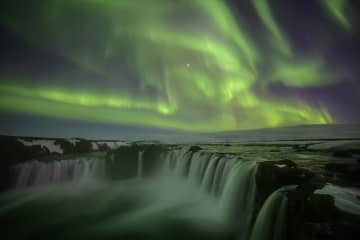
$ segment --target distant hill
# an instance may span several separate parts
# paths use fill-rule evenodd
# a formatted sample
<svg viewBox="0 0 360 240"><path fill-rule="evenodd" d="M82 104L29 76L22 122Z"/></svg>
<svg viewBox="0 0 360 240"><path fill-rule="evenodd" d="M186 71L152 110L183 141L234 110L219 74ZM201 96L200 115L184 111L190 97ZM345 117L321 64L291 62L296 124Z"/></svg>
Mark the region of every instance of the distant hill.
<svg viewBox="0 0 360 240"><path fill-rule="evenodd" d="M287 127L273 128L250 130L229 131L212 133L204 134L206 136L214 139L218 141L233 142L245 142L290 141L322 140L356 140L360 139L360 124L335 124L331 125L307 125Z"/></svg>
<svg viewBox="0 0 360 240"><path fill-rule="evenodd" d="M177 132L157 133L151 133L144 131L143 133L131 134L127 136L122 135L117 137L112 136L107 139L102 136L97 139L94 137L90 138L82 138L83 140L87 139L91 144L94 151L97 147L96 145L100 146L104 145L104 149L116 148L118 141L135 142L139 144L150 143L154 144L159 143L169 144L184 143L207 143L212 144L221 143L265 143L303 141L321 141L344 140L360 140L360 124L334 124L332 125L309 125L286 127L249 130L242 130L218 132L206 133L193 133L185 132L181 133ZM13 137L30 141L43 140L56 141L71 148L71 144L75 146L75 142L79 140L78 138L65 139L59 138L54 138L48 137L42 137L38 138L34 137Z"/></svg>

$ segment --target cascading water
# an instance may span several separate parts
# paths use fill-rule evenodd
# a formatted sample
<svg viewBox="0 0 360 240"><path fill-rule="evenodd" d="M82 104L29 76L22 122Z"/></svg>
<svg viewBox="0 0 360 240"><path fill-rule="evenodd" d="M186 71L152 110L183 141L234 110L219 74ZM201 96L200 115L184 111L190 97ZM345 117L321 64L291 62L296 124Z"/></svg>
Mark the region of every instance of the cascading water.
<svg viewBox="0 0 360 240"><path fill-rule="evenodd" d="M140 178L141 180L143 173L143 155L144 151L142 150L143 151L139 151L138 156L137 171L137 178Z"/></svg>
<svg viewBox="0 0 360 240"><path fill-rule="evenodd" d="M294 186L287 186L282 188L281 188L271 194L267 199L263 205L257 217L252 233L250 240L282 240L286 239L285 231L286 227L286 215L287 201L288 201L286 193L288 189L294 188Z"/></svg>
<svg viewBox="0 0 360 240"><path fill-rule="evenodd" d="M145 170L146 150L139 150L137 156L133 163L136 170L132 179L119 181L80 181L87 179L106 179L107 160L99 158L83 158L46 162L33 161L21 164L15 167L16 185L17 190L33 186L42 186L31 192L24 192L23 201L16 201L23 193L9 194L0 198L0 216L12 219L12 211L22 215L21 209L28 209L24 212L37 216L38 211L49 213L54 220L58 222L58 226L64 226L70 230L63 234L58 233L62 237L68 239L86 237L86 239L103 239L103 235L111 237L121 237L129 239L170 238L188 239L193 237L194 227L204 235L204 239L220 235L219 239L225 238L223 233L228 231L227 226L231 226L231 232L235 232L237 239L248 240L278 239L276 238L266 238L254 232L259 232L269 233L268 225L274 226L269 219L273 216L277 215L275 227L271 227L277 237L281 235L286 201L281 191L276 192L268 198L258 216L253 232L254 214L254 205L256 194L256 176L258 164L254 161L246 161L235 155L224 154L202 151L192 151L187 146L179 149L172 149L163 152L160 158L162 165L158 175L153 178L145 178L143 174ZM30 227L16 218L11 223L24 231L24 235L17 238L12 237L8 239L24 239L37 236L45 227L53 239L52 231L54 227L43 224ZM188 226L190 236L172 235L173 227L167 229L172 224L176 226ZM128 235L130 232L142 232L144 237ZM1 205L11 199L17 204ZM71 181L80 182L85 183L80 186L72 184ZM111 157L109 163L122 160L116 160ZM49 183L63 183L58 185L46 185ZM88 226L91 230L86 230L83 226ZM74 231L73 226L80 228ZM163 235L162 231L171 235ZM76 234L69 237L70 232ZM96 228L98 237L94 232Z"/></svg>
<svg viewBox="0 0 360 240"><path fill-rule="evenodd" d="M218 198L220 207L229 220L237 222L240 239L247 239L250 231L253 217L255 196L256 192L256 185L255 181L257 165L256 162L245 161L234 155L226 155L208 152L192 152L186 149L171 151L164 156L165 162L165 166L179 176L185 177L189 181L198 186L205 192Z"/></svg>
<svg viewBox="0 0 360 240"><path fill-rule="evenodd" d="M27 162L20 164L14 167L15 183L15 188L24 188L26 187L42 185L54 183L62 183L68 181L78 181L92 179L103 179L105 176L105 161L102 159L94 159L80 158L78 159L62 160L58 161L46 162L35 161Z"/></svg>

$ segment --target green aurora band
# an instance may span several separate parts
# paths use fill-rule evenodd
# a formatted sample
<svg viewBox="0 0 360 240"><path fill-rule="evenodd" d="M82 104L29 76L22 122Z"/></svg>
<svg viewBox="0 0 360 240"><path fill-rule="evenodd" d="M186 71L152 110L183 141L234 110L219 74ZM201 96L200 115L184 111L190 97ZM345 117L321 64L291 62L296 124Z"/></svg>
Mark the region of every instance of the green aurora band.
<svg viewBox="0 0 360 240"><path fill-rule="evenodd" d="M347 0L322 0L324 5L327 10L329 14L344 30L351 31L352 27L352 26L348 18L346 13L351 8L349 8Z"/></svg>
<svg viewBox="0 0 360 240"><path fill-rule="evenodd" d="M295 88L302 88L328 85L335 81L336 72L330 71L321 57L311 58L299 58L294 55L291 45L272 13L270 1L260 0L251 1L256 13L267 31L263 35L268 40L265 46L256 42L240 19L235 18L227 3L221 0L173 0L36 0L24 2L21 9L17 7L18 1L11 2L1 8L1 24L20 35L31 45L47 49L50 53L62 57L84 71L96 74L103 84L101 89L88 84L78 84L75 78L70 85L52 81L51 76L0 73L0 109L13 112L22 112L60 118L121 124L127 124L194 131L214 131L305 124L325 124L333 121L325 106L313 106L296 97L282 99L271 97L267 90L271 84L276 83ZM352 26L344 12L344 1L324 1L324 6L332 17L348 30ZM132 77L115 68L125 63L140 81L135 81ZM260 70L265 64L269 70L265 72ZM127 87L133 80L132 87ZM72 76L64 74L63 78ZM52 76L57 79L62 77Z"/></svg>

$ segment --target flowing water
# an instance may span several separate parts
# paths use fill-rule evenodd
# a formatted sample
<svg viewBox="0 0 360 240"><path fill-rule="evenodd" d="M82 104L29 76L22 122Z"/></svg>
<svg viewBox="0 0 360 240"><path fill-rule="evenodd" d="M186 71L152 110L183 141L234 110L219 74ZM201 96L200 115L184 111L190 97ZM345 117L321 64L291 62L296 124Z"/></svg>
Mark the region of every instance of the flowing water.
<svg viewBox="0 0 360 240"><path fill-rule="evenodd" d="M105 179L105 159L87 158L79 157L81 158L75 159L46 162L34 161L28 162L15 166L14 170L15 180L16 178L15 185L17 189L21 188L32 187L36 186L49 184L54 183L63 183L69 181L75 181L93 179Z"/></svg>
<svg viewBox="0 0 360 240"><path fill-rule="evenodd" d="M285 233L286 225L287 196L286 195L287 190L294 188L296 186L288 186L279 189L270 195L265 202L262 207L257 217L256 221L252 230L251 240L282 240L286 239L286 231Z"/></svg>
<svg viewBox="0 0 360 240"><path fill-rule="evenodd" d="M27 162L16 166L14 170L14 190L0 195L0 223L5 229L4 239L231 239L250 240L282 239L286 205L286 197L284 191L276 191L265 202L257 218L254 214L254 205L256 194L256 181L257 163L253 161L245 161L234 155L227 155L200 151L194 152L185 147L164 152L161 156L162 163L155 177L144 177L144 150L139 151L136 166L137 172L132 179L117 181L109 180L106 173L107 160L103 158L90 158L82 157L44 162L38 161Z"/></svg>
<svg viewBox="0 0 360 240"><path fill-rule="evenodd" d="M144 151L139 151L138 156L137 172L137 176L138 178L142 178L143 172L142 174L143 170L143 155Z"/></svg>

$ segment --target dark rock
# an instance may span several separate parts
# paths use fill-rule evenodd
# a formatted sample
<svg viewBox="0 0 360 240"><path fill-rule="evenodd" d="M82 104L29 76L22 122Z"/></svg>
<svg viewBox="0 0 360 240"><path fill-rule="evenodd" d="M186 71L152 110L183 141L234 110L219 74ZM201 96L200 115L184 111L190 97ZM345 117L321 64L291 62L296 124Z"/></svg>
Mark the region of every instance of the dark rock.
<svg viewBox="0 0 360 240"><path fill-rule="evenodd" d="M270 149L269 152L281 152L281 150L279 149Z"/></svg>
<svg viewBox="0 0 360 240"><path fill-rule="evenodd" d="M333 156L336 157L352 157L352 153L349 151L343 151L340 150L333 152Z"/></svg>
<svg viewBox="0 0 360 240"><path fill-rule="evenodd" d="M0 192L6 189L10 186L11 168L14 165L25 161L44 156L49 155L49 150L40 146L24 146L24 144L18 141L18 137L8 136L0 136L1 156L0 179Z"/></svg>
<svg viewBox="0 0 360 240"><path fill-rule="evenodd" d="M335 224L323 223L319 223L307 222L309 223L305 223L306 235L307 233L306 239L313 240L344 240L342 239L350 240L354 240L359 238L359 232L360 226L359 224L349 223L341 223Z"/></svg>
<svg viewBox="0 0 360 240"><path fill-rule="evenodd" d="M335 202L333 197L329 195L316 194L312 194L305 203L306 205L304 216L304 230L303 228L304 238L302 239L332 239L336 240L349 239L358 239L360 232L360 217L340 210L335 206Z"/></svg>
<svg viewBox="0 0 360 240"><path fill-rule="evenodd" d="M305 213L306 211L305 219L306 221L317 222L335 223L350 222L360 223L360 216L343 211L339 209L335 206L335 201L333 197L329 195L321 194L312 194L306 202L306 206Z"/></svg>
<svg viewBox="0 0 360 240"><path fill-rule="evenodd" d="M286 165L288 167L298 167L298 165L294 162L290 160L286 159L282 160L274 161L269 161L270 163L280 165Z"/></svg>
<svg viewBox="0 0 360 240"><path fill-rule="evenodd" d="M306 221L315 222L332 222L336 220L338 212L334 205L334 201L335 202L333 197L329 195L317 194L312 194L308 199L306 203L306 208L305 210L306 214L305 219L306 217Z"/></svg>
<svg viewBox="0 0 360 240"><path fill-rule="evenodd" d="M106 172L108 177L112 179L126 179L135 177L137 174L137 166L138 162L137 162L141 148L139 145L133 145L127 146L122 146L115 150L109 151L106 156Z"/></svg>
<svg viewBox="0 0 360 240"><path fill-rule="evenodd" d="M158 145L148 145L144 147L143 160L143 176L149 176L155 173L163 163L163 159L161 157L161 153L162 153L167 150L164 146Z"/></svg>
<svg viewBox="0 0 360 240"><path fill-rule="evenodd" d="M54 144L59 145L63 151L64 154L70 154L75 153L75 149L74 145L67 140L63 139L59 139L55 140Z"/></svg>
<svg viewBox="0 0 360 240"><path fill-rule="evenodd" d="M68 139L56 139L54 143L57 145L61 145L60 146L63 151L63 154L79 154L83 153L92 152L92 146L91 141L84 139L77 138L75 144L71 143Z"/></svg>
<svg viewBox="0 0 360 240"><path fill-rule="evenodd" d="M304 219L306 204L307 199L312 195L315 190L324 187L325 183L322 179L315 176L311 178L303 183L299 185L292 191L288 192L287 218L288 220L288 239L303 239Z"/></svg>
<svg viewBox="0 0 360 240"><path fill-rule="evenodd" d="M259 163L256 178L257 192L255 204L255 215L259 211L264 202L269 195L276 190L284 186L291 185L296 185L303 184L309 181L314 178L314 174L308 170L301 168L296 167L296 164L289 160L285 160L283 161L268 161ZM284 167L277 167L278 164L287 165Z"/></svg>
<svg viewBox="0 0 360 240"><path fill-rule="evenodd" d="M294 145L292 146L295 152L302 152L307 150L308 146L312 145L310 144L300 144L298 145Z"/></svg>
<svg viewBox="0 0 360 240"><path fill-rule="evenodd" d="M341 173L343 178L344 178L347 180L356 181L360 181L360 164L356 162L352 163L329 163L325 165L325 169L332 172Z"/></svg>
<svg viewBox="0 0 360 240"><path fill-rule="evenodd" d="M109 146L107 144L103 143L96 143L98 147L98 151L107 151L111 150Z"/></svg>
<svg viewBox="0 0 360 240"><path fill-rule="evenodd" d="M194 152L200 151L202 148L198 146L191 146L189 150L189 151Z"/></svg>
<svg viewBox="0 0 360 240"><path fill-rule="evenodd" d="M359 226L360 222L359 216L344 212L336 208L334 199L331 195L318 194L314 194L314 191L323 187L325 183L320 180L315 178L309 182L299 186L293 191L288 194L288 239L297 239L305 240L309 239L313 240L328 239L341 240L344 236L348 237L344 239L355 239L354 236L358 236L360 233L356 226ZM343 232L346 228L350 231Z"/></svg>
<svg viewBox="0 0 360 240"><path fill-rule="evenodd" d="M70 140L64 139L59 139L54 143L59 143L62 148L64 152L64 154L76 154L90 152L92 151L92 145L90 141L83 139L77 138L75 143L74 144L69 141Z"/></svg>
<svg viewBox="0 0 360 240"><path fill-rule="evenodd" d="M268 161L259 163L256 178L257 187L259 192L263 192L265 196L267 196L274 191L279 188L286 185L293 185L300 184L308 180L314 176L314 174L308 170L302 168L298 168L296 164L289 160L285 160L281 161ZM276 165L287 165L282 167Z"/></svg>
<svg viewBox="0 0 360 240"><path fill-rule="evenodd" d="M78 140L75 144L75 153L82 153L91 152L92 150L92 145L90 141L83 139L76 139Z"/></svg>
<svg viewBox="0 0 360 240"><path fill-rule="evenodd" d="M106 163L107 170L107 174L113 179L123 179L132 178L137 176L138 171L139 159L141 151L142 153L142 176L145 177L152 175L162 164L162 159L160 155L165 151L166 151L166 147L159 145L140 145L134 144L129 146L122 146L115 150L112 150L107 153L106 157L107 165Z"/></svg>

